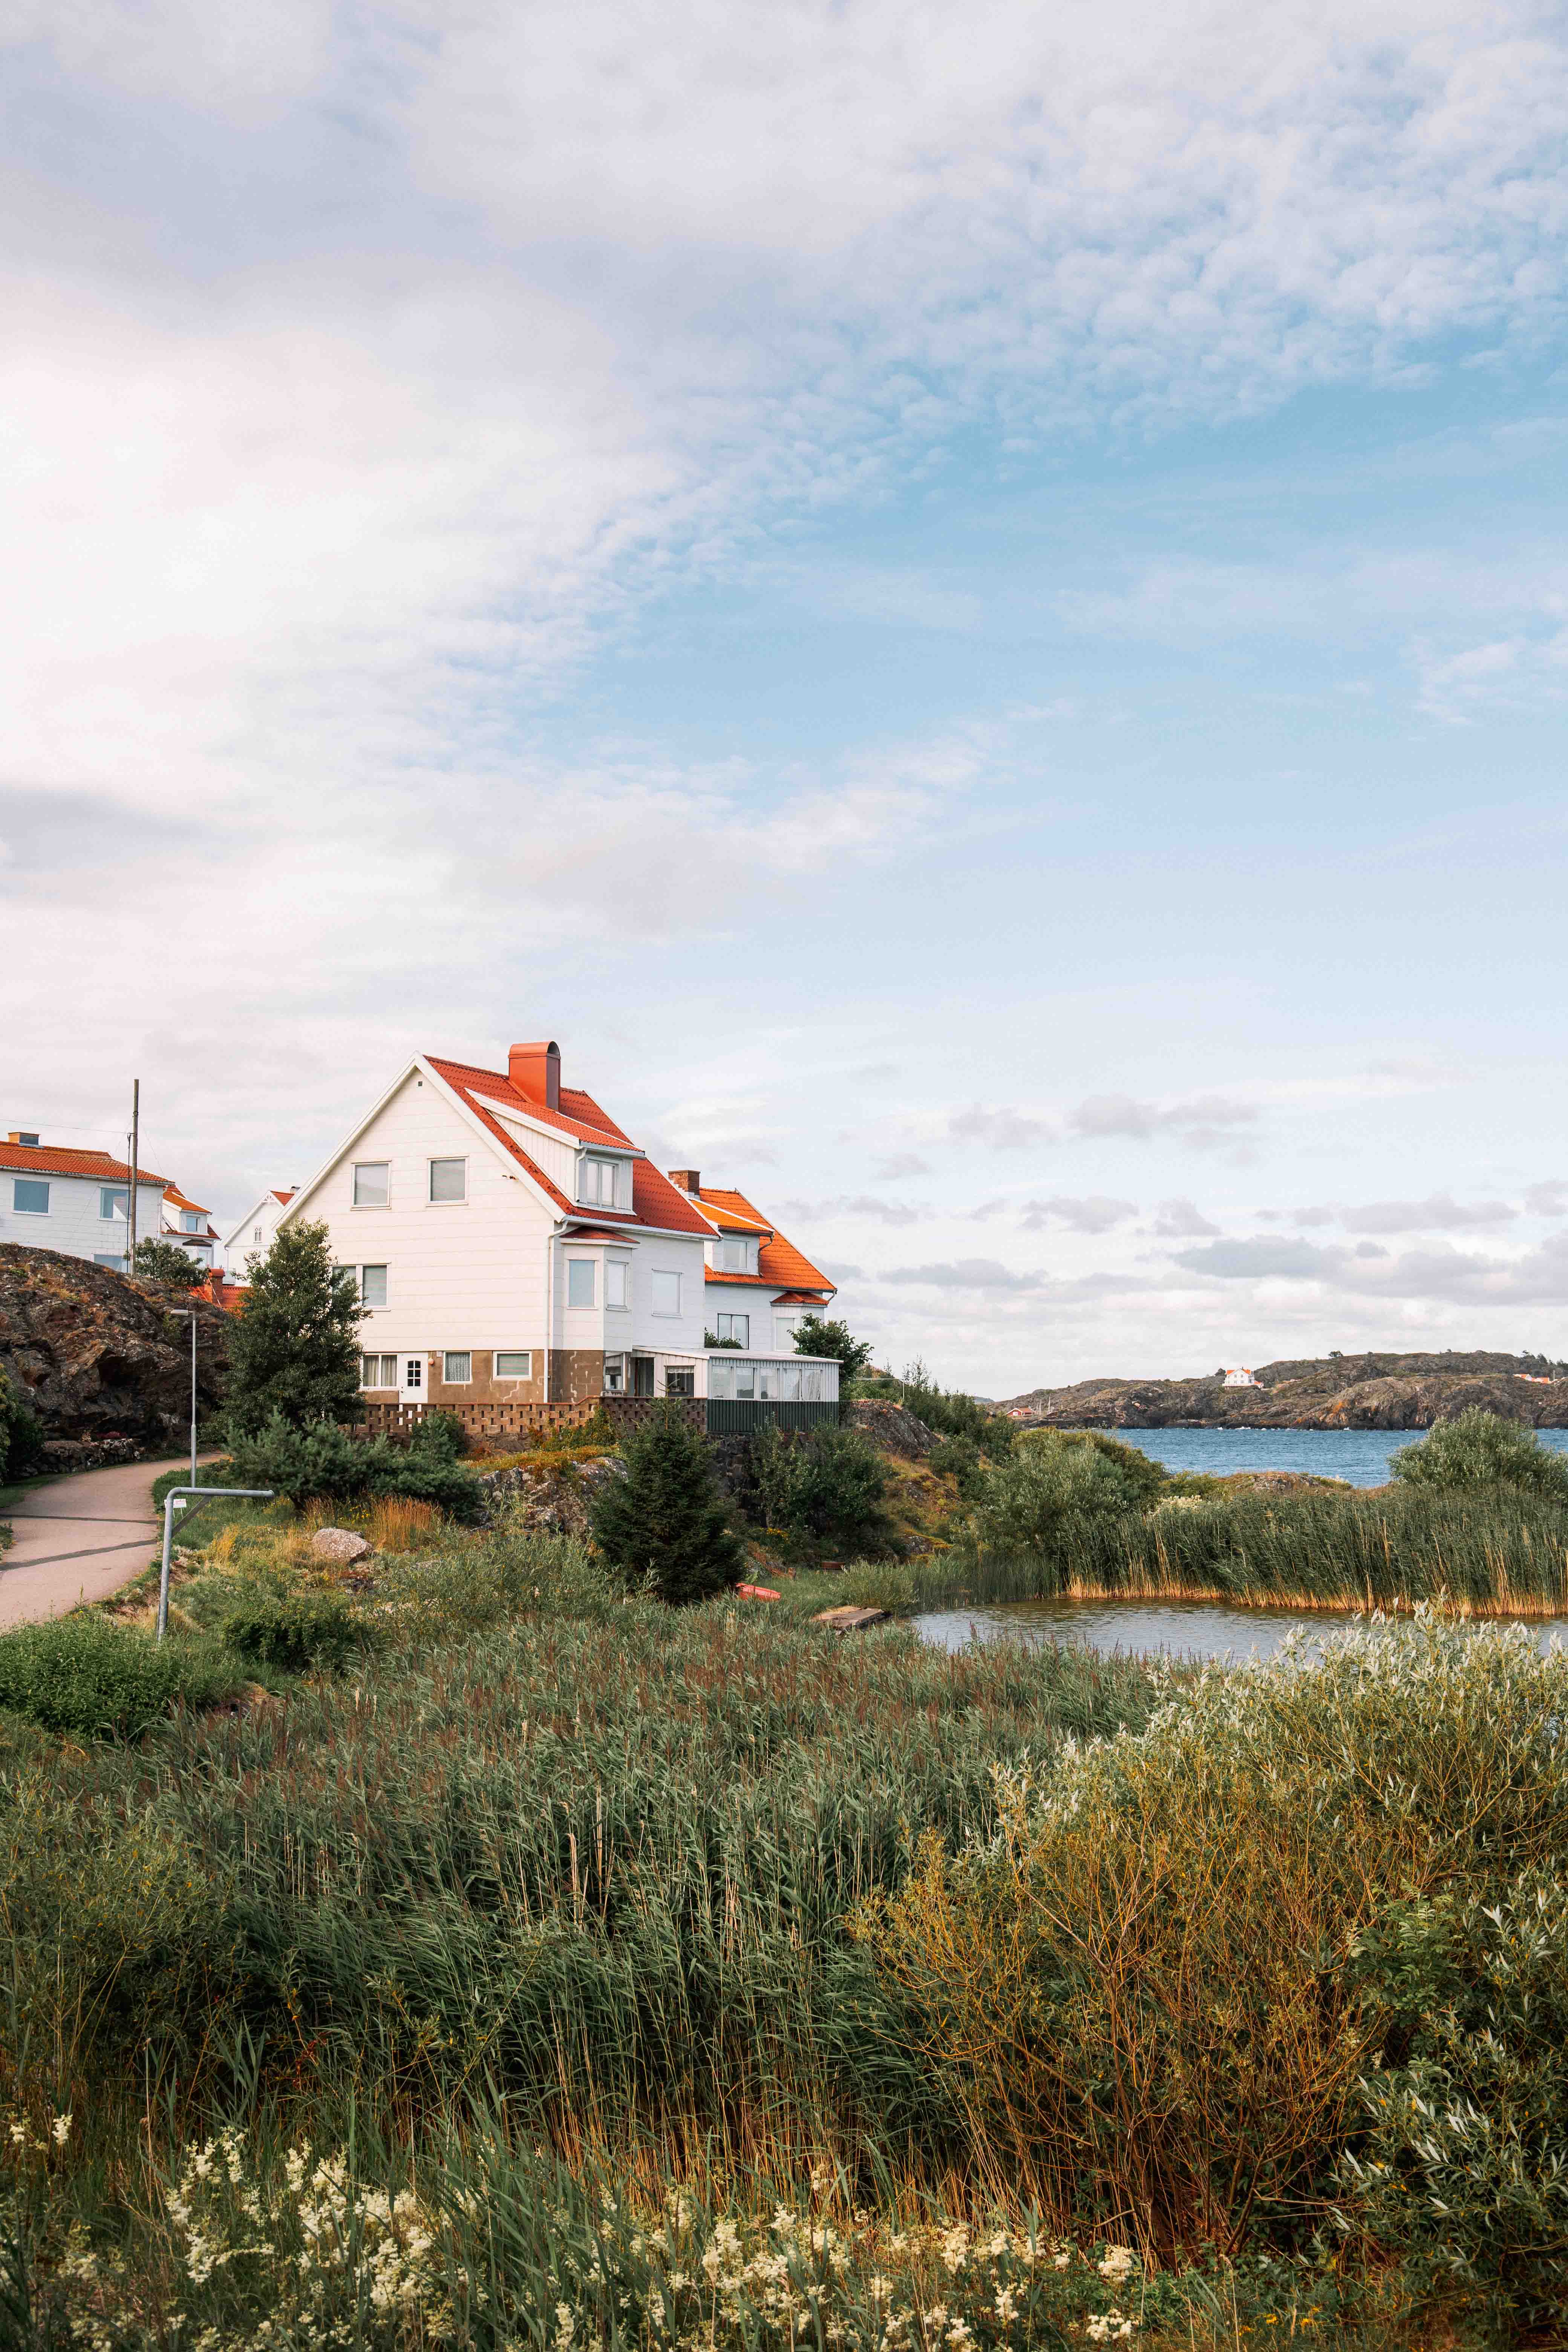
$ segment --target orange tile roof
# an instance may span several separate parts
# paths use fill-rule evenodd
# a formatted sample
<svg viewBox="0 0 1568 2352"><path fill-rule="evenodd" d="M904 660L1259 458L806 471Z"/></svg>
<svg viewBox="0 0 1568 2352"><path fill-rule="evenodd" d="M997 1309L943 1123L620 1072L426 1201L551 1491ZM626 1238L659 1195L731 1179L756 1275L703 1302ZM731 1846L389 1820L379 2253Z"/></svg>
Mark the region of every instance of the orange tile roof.
<svg viewBox="0 0 1568 2352"><path fill-rule="evenodd" d="M279 1202L280 1205L286 1205L294 1196L299 1187L291 1187L285 1190L269 1188L272 1197Z"/></svg>
<svg viewBox="0 0 1568 2352"><path fill-rule="evenodd" d="M163 1198L174 1206L205 1215L210 1215L210 1211L203 1204L196 1203L184 1195L174 1182L165 1183Z"/></svg>
<svg viewBox="0 0 1568 2352"><path fill-rule="evenodd" d="M604 1226L651 1225L705 1234L711 1229L686 1197L644 1158L632 1161L633 1208L627 1213L572 1202L486 1106L489 1101L523 1111L585 1142L605 1141L634 1151L637 1148L594 1099L581 1089L561 1088L561 1101L567 1114L558 1117L513 1087L507 1076L429 1055L425 1058L442 1079L456 1091L495 1138L565 1216Z"/></svg>
<svg viewBox="0 0 1568 2352"><path fill-rule="evenodd" d="M775 1283L789 1288L805 1288L832 1297L837 1288L797 1248L772 1227L745 1196L732 1189L702 1188L697 1197L715 1213L745 1220L771 1236L760 1245L758 1275L719 1276L722 1279ZM716 1278L711 1269L707 1279Z"/></svg>
<svg viewBox="0 0 1568 2352"><path fill-rule="evenodd" d="M20 1146L0 1142L0 1169L18 1172L129 1182L129 1165L100 1151L49 1146ZM142 1167L137 1168L138 1190L143 1185L167 1186L170 1180Z"/></svg>

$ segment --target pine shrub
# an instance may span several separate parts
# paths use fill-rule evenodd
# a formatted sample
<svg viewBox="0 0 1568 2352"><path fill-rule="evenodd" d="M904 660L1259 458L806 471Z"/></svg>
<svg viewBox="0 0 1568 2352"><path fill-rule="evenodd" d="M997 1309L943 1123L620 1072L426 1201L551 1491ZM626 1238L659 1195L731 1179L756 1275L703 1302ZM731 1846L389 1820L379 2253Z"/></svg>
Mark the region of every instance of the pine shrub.
<svg viewBox="0 0 1568 2352"><path fill-rule="evenodd" d="M626 1476L604 1484L591 1508L590 1521L595 1541L616 1572L633 1588L647 1581L663 1601L677 1604L703 1600L738 1580L742 1566L742 1548L730 1528L727 1510L716 1481L708 1444L676 1406L658 1409L625 1446Z"/></svg>
<svg viewBox="0 0 1568 2352"><path fill-rule="evenodd" d="M266 1254L250 1261L245 1302L229 1336L228 1429L234 1440L254 1435L276 1416L298 1430L322 1420L349 1422L360 1409L359 1302L353 1273L332 1263L328 1228L322 1223L283 1225Z"/></svg>

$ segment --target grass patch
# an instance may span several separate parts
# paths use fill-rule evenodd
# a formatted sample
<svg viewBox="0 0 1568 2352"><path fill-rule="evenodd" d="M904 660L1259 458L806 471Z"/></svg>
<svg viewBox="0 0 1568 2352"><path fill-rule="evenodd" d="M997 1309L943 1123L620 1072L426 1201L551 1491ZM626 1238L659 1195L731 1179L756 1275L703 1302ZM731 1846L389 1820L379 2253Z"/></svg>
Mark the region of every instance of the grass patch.
<svg viewBox="0 0 1568 2352"><path fill-rule="evenodd" d="M216 1643L178 1638L159 1645L140 1630L121 1625L87 1611L0 1634L0 1706L43 1728L80 1738L132 1738L166 1716L176 1703L201 1708L232 1696L245 1678Z"/></svg>

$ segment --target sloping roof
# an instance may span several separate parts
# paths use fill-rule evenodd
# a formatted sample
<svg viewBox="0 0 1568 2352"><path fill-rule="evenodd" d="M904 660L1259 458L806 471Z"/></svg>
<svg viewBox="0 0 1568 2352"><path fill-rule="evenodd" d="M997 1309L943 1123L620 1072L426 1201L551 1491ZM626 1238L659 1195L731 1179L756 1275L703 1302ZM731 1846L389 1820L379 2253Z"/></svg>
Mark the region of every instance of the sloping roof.
<svg viewBox="0 0 1568 2352"><path fill-rule="evenodd" d="M163 1197L166 1202L174 1207L204 1215L210 1215L210 1211L203 1204L198 1204L184 1195L174 1182L165 1183Z"/></svg>
<svg viewBox="0 0 1568 2352"><path fill-rule="evenodd" d="M706 1278L772 1283L789 1289L805 1289L831 1297L837 1287L784 1237L776 1231L745 1196L735 1190L703 1187L698 1196L715 1216L743 1223L770 1236L760 1244L757 1276L718 1276L711 1268Z"/></svg>
<svg viewBox="0 0 1568 2352"><path fill-rule="evenodd" d="M15 1172L83 1178L96 1181L129 1182L130 1165L103 1152L49 1146L22 1146L0 1142L0 1169ZM139 1165L137 1172L138 1188L148 1184L166 1189L170 1180Z"/></svg>
<svg viewBox="0 0 1568 2352"><path fill-rule="evenodd" d="M489 1105L500 1105L541 1120L585 1143L605 1142L633 1151L637 1148L592 1097L581 1089L561 1088L562 1115L557 1116L516 1089L504 1075L427 1055L426 1062L455 1091L505 1150L523 1169L563 1215L596 1227L656 1226L706 1235L711 1228L687 1197L644 1158L632 1161L633 1207L628 1213L571 1202L493 1113Z"/></svg>
<svg viewBox="0 0 1568 2352"><path fill-rule="evenodd" d="M286 1205L294 1196L299 1187L291 1187L287 1189L268 1188L271 1195L280 1205Z"/></svg>

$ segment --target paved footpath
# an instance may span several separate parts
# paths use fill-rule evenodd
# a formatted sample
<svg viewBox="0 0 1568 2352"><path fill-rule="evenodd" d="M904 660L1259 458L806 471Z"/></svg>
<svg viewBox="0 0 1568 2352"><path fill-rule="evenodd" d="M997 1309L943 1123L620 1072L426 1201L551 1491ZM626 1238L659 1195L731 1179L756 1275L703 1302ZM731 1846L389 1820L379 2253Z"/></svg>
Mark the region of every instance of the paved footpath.
<svg viewBox="0 0 1568 2352"><path fill-rule="evenodd" d="M102 1600L145 1568L161 1549L162 1521L152 1506L152 1484L164 1471L189 1463L184 1455L79 1473L27 1490L15 1505L0 1506L0 1521L14 1528L15 1542L0 1555L0 1626L55 1616L80 1603Z"/></svg>

